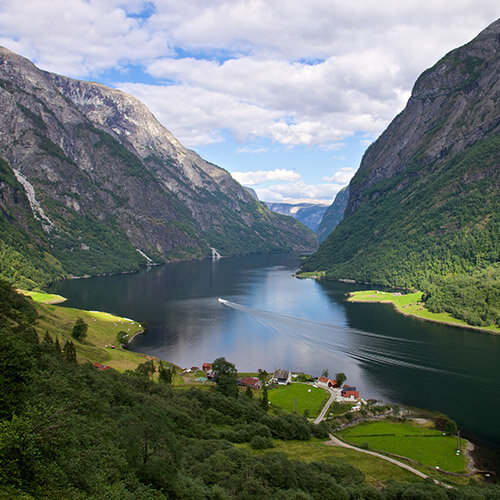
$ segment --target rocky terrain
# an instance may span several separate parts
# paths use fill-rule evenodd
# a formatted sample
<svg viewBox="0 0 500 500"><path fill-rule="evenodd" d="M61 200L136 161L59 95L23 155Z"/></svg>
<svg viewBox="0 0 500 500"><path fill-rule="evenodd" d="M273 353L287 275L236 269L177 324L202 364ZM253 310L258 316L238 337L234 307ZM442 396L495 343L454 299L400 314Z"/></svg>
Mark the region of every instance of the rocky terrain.
<svg viewBox="0 0 500 500"><path fill-rule="evenodd" d="M327 207L323 205L307 203L294 204L274 202L264 202L268 207L271 210L276 213L293 217L302 223L307 227L313 231L316 232L325 212Z"/></svg>
<svg viewBox="0 0 500 500"><path fill-rule="evenodd" d="M100 84L75 80L39 70L30 61L0 47L0 172L0 226L3 236L0 242L0 260L3 276L17 284L32 286L63 276L128 271L148 263L209 257L212 247L224 256L263 252L285 251L298 252L313 250L317 243L314 235L294 220L276 215L255 199L224 170L204 160L193 151L187 149L134 97Z"/></svg>

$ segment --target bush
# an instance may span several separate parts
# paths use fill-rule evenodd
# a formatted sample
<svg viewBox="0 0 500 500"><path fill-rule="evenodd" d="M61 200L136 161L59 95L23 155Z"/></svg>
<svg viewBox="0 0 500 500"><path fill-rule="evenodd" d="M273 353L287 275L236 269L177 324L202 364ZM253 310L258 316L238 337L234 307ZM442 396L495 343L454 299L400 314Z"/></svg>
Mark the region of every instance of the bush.
<svg viewBox="0 0 500 500"><path fill-rule="evenodd" d="M260 436L254 436L250 442L251 447L254 449L268 449L274 447L273 441L270 437Z"/></svg>
<svg viewBox="0 0 500 500"><path fill-rule="evenodd" d="M78 318L75 323L72 330L72 337L79 341L83 341L86 338L87 334L88 326L82 318Z"/></svg>

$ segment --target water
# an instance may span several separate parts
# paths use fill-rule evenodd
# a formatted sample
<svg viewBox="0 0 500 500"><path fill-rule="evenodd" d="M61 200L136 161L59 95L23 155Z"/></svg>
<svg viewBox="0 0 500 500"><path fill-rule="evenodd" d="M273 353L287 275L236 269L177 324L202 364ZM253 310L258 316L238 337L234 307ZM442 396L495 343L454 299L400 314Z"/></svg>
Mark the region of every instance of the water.
<svg viewBox="0 0 500 500"><path fill-rule="evenodd" d="M460 428L476 438L500 446L500 336L465 330L406 317L394 311L391 305L345 303L345 293L361 287L352 285L293 278L298 262L291 256L273 255L176 264L154 268L135 274L67 281L55 284L52 291L69 298L66 306L103 310L149 323L149 334L137 338L132 345L133 350L154 355L184 367L198 366L222 356L234 363L240 371L283 368L318 375L326 368L333 377L336 372L345 372L348 384L357 386L365 399L374 398L442 411L456 420Z"/></svg>

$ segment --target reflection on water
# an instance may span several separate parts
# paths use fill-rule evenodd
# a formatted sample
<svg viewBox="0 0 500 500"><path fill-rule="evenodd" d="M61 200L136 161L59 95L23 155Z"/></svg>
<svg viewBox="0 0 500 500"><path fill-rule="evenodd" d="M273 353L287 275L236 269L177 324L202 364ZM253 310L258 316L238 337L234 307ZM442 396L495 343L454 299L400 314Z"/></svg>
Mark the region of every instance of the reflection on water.
<svg viewBox="0 0 500 500"><path fill-rule="evenodd" d="M356 289L353 285L297 279L292 276L298 262L290 256L255 256L243 258L175 264L152 269L136 274L68 281L57 284L53 290L69 298L68 306L103 310L149 322L149 334L137 338L132 348L184 366L194 366L223 355L242 371L285 368L317 375L327 368L332 375L341 371L347 374L349 384L358 386L365 398L371 397L440 410L454 417L462 428L492 442L500 444L500 429L496 427L500 412L500 371L498 361L500 353L500 337L421 321L396 313L390 305L349 303L344 301L346 292Z"/></svg>

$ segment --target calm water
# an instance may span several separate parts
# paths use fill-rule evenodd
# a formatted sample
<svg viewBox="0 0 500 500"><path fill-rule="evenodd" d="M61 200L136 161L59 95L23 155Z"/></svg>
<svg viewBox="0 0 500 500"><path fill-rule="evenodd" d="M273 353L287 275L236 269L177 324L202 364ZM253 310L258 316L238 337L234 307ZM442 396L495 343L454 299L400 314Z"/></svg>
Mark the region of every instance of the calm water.
<svg viewBox="0 0 500 500"><path fill-rule="evenodd" d="M332 376L341 371L347 374L347 384L358 386L363 396L440 410L454 418L462 429L477 438L500 446L500 337L421 321L399 315L390 305L346 303L345 293L360 288L349 285L296 279L292 275L297 268L297 261L290 256L276 255L177 264L154 268L135 274L67 281L55 285L52 290L69 298L66 305L80 308L103 310L149 323L149 333L134 342L132 349L157 356L185 367L197 366L223 355L242 371L283 368L319 375L326 368ZM227 305L221 304L217 297L230 301Z"/></svg>

